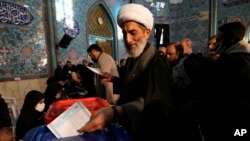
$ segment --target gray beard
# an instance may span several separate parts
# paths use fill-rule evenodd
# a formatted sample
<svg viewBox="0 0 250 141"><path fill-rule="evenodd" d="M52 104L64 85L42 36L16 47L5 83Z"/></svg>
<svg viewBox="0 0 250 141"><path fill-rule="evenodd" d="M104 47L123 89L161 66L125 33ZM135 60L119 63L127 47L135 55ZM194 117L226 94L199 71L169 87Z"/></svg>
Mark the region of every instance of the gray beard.
<svg viewBox="0 0 250 141"><path fill-rule="evenodd" d="M137 48L133 49L130 49L126 48L127 52L129 56L130 57L135 58L139 57L142 53L145 47L147 42L145 41L146 42L141 41L140 44L139 42Z"/></svg>

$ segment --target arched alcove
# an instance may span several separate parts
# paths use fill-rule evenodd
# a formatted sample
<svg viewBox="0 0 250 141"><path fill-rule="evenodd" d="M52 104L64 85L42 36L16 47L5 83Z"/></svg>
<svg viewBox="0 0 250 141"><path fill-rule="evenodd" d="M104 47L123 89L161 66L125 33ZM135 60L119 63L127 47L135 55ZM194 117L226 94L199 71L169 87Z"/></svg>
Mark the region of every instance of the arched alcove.
<svg viewBox="0 0 250 141"><path fill-rule="evenodd" d="M102 1L98 1L89 8L86 19L86 30L87 34L86 40L88 44L89 45L90 45L94 43L98 44L102 49L105 52L109 54L116 60L117 56L118 56L117 47L117 34L116 23L109 9L106 4Z"/></svg>

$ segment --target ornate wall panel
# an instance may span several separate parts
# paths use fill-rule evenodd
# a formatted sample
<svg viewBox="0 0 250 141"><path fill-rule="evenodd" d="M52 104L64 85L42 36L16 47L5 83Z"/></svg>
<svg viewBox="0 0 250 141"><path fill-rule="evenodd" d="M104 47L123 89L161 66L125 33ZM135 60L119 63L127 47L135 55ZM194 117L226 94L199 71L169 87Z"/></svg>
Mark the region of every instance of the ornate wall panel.
<svg viewBox="0 0 250 141"><path fill-rule="evenodd" d="M57 42L62 38L65 33L64 34L63 25L63 19L66 17L72 17L76 20L79 25L79 35L72 40L68 47L69 48L59 48L58 53L58 61L65 62L70 59L73 64L77 64L81 63L82 59L89 59L86 51L90 43L89 40L88 32L88 28L86 25L87 22L90 22L88 18L88 12L91 6L95 5L102 2L106 5L107 5L109 12L110 10L109 17L114 17L115 21L120 7L120 6L129 2L131 0L74 0L55 0L56 30ZM122 33L123 32L119 31L115 34L118 34L118 41L116 45L117 50L118 51L113 54L119 54L117 55L120 56L115 59L123 58L125 55L125 48L123 42ZM101 19L103 20L103 24L98 26L92 26L90 30L91 31L95 28L103 28L107 26L111 23L105 23L107 19L105 15L101 15L105 13L100 13L99 9L97 9L96 13L102 14L99 16L105 16ZM111 36L109 35L114 36L114 33L105 32L103 33L99 31L96 33L91 34L101 34L109 37ZM98 17L92 17L94 18L92 22L96 22L97 23L93 23L98 25L97 19L98 21ZM117 27L118 31L121 28ZM116 21L113 22L116 23Z"/></svg>
<svg viewBox="0 0 250 141"><path fill-rule="evenodd" d="M93 9L93 10L89 12L88 18L87 18L89 22L87 29L88 27L88 33L93 35L105 37L109 38L113 37L112 32L111 34L112 29L111 28L110 21L105 12L101 6L98 6Z"/></svg>
<svg viewBox="0 0 250 141"><path fill-rule="evenodd" d="M43 1L39 0L25 0L27 1L19 0L10 0L6 1L0 0L0 81L9 80L18 80L30 78L34 78L46 76L48 75L48 54L46 44L45 36L45 32L43 8Z"/></svg>

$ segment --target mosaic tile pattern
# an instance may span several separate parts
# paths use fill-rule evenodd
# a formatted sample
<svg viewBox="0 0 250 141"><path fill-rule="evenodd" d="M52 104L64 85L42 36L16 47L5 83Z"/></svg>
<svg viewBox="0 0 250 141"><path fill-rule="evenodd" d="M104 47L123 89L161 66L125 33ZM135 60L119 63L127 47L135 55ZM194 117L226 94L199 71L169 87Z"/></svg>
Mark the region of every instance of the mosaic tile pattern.
<svg viewBox="0 0 250 141"><path fill-rule="evenodd" d="M0 13L1 15L1 19L9 19L8 21L4 20L0 20L0 80L5 79L21 79L27 77L33 77L45 75L48 73L47 58L48 58L47 53L45 37L45 33L43 23L43 17L42 4L40 0L28 0L24 2L22 1L13 1L9 0L7 4L5 1L0 1L1 3L0 9L2 9Z"/></svg>
<svg viewBox="0 0 250 141"><path fill-rule="evenodd" d="M41 76L48 74L48 54L46 46L44 26L43 23L43 17L42 0L9 0L6 2L22 7L21 10L27 9L32 15L32 20L29 24L20 26L2 22L0 26L0 80L26 77ZM205 14L208 10L209 0L189 1L184 1L178 4L171 4L167 2L164 8L159 11L154 11L152 5L144 0L137 0L134 2L143 4L151 9L156 16L162 16L165 21L170 22L170 41L178 41L185 37L191 38L194 44L194 52L200 52L204 51L208 36L208 20L201 18L194 19L194 17L201 13ZM59 48L58 61L64 61L70 60L75 64L80 63L82 59L88 59L86 50L89 45L85 26L88 21L85 20L89 8L99 2L101 0L55 0L56 12L56 29L57 41L59 41L64 34L63 23L63 19L72 15L79 25L79 34L71 43L67 49ZM227 5L222 0L218 1L218 24L220 23L234 21L242 21L249 24L250 18L249 10L250 2L242 3L231 3ZM108 9L116 21L117 12L123 4L129 3L129 0L103 0L103 2L110 8ZM118 35L117 44L117 50L118 58L123 58L125 55L125 51L123 43L122 36ZM120 34L118 26L117 28L118 32L116 34Z"/></svg>
<svg viewBox="0 0 250 141"><path fill-rule="evenodd" d="M59 15L56 20L57 41L61 39L64 34L62 26L62 17L73 16L75 20L76 19L79 24L80 33L79 34L75 39L73 39L67 49L59 48L58 59L59 61L66 62L67 60L71 60L73 64L80 64L82 59L89 59L86 51L88 47L89 43L87 37L88 33L86 33L86 24L89 22L85 20L87 16L88 10L90 7L95 5L102 0L74 0L73 3L66 3L70 1L66 0L55 0L56 14ZM116 19L120 6L129 2L129 0L103 0L103 2L111 9L107 9L114 18L116 21ZM124 56L125 50L122 39L122 36L118 36L117 47L118 58L123 58ZM70 11L69 13L64 13L62 12L63 8L62 7L67 4L67 11L69 11L73 10L73 15L70 15ZM116 28L119 29L119 27ZM71 53L74 52L73 54Z"/></svg>
<svg viewBox="0 0 250 141"><path fill-rule="evenodd" d="M178 42L183 38L187 37L191 39L193 43L193 52L204 52L206 49L207 41L209 37L209 19L208 21L209 0L200 0L194 1L188 0L184 0L180 3L176 4L172 4L167 0L159 0L159 2L166 2L165 11L165 15L161 12L151 9L151 12L155 14L155 21L157 22L170 24L170 42ZM226 0L217 0L217 20L221 23L235 21L243 21L246 25L250 23L250 10L249 12L250 3L249 1L231 0L232 1ZM136 2L144 5L150 8L150 4L144 0L135 0ZM225 2L231 2L227 5L225 5ZM198 15L203 15L203 17L199 18Z"/></svg>
<svg viewBox="0 0 250 141"><path fill-rule="evenodd" d="M206 47L207 40L209 32L209 19L208 21L209 15L209 11L208 13L209 5L209 1L205 0L194 1L183 1L182 3L176 4L170 4L171 8L169 12L171 16L171 19L178 19L180 22L170 24L170 42L179 42L182 38L186 38L186 37L191 39L193 43L193 51L196 52L204 52Z"/></svg>
<svg viewBox="0 0 250 141"><path fill-rule="evenodd" d="M102 7L95 7L90 13L87 17L88 20L89 18L88 30L87 30L89 34L99 36L110 38L111 38L115 37L112 35L111 24L109 19Z"/></svg>

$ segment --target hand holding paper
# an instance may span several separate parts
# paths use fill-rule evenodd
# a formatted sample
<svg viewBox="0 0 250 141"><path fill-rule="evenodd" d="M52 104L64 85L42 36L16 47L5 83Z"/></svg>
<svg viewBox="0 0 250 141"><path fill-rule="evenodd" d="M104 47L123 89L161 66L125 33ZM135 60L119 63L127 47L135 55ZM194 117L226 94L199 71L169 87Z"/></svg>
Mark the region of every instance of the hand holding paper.
<svg viewBox="0 0 250 141"><path fill-rule="evenodd" d="M107 82L112 82L112 80L113 76L111 74L104 72L103 72L101 76L101 79Z"/></svg>
<svg viewBox="0 0 250 141"><path fill-rule="evenodd" d="M102 75L100 68L95 68L87 66L86 67L97 74Z"/></svg>
<svg viewBox="0 0 250 141"><path fill-rule="evenodd" d="M110 107L105 107L98 109L92 116L89 122L77 130L80 133L85 132L89 132L87 133L93 132L97 130L101 130L105 129L105 128L113 119L114 118L113 111Z"/></svg>
<svg viewBox="0 0 250 141"><path fill-rule="evenodd" d="M106 72L101 72L100 68L95 68L87 66L87 68L99 75L100 75L100 78L107 82L111 82L112 80L112 75Z"/></svg>
<svg viewBox="0 0 250 141"><path fill-rule="evenodd" d="M60 115L49 124L47 126L56 137L59 138L67 137L72 136L79 135L79 134L76 130L78 129L87 123L90 119L91 114L87 108L79 101L80 102L77 102L70 107Z"/></svg>

